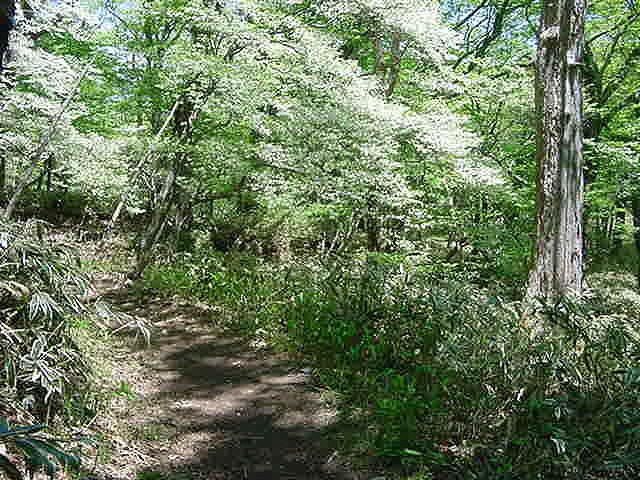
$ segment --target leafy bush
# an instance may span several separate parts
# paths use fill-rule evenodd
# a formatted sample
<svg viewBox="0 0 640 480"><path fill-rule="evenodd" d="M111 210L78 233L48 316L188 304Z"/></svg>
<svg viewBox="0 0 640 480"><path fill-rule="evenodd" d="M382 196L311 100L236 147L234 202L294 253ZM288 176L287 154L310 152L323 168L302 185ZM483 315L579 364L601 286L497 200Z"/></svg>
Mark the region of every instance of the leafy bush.
<svg viewBox="0 0 640 480"><path fill-rule="evenodd" d="M222 308L226 316L227 323L236 327L245 327L255 330L258 323L255 318L266 313L277 299L274 293L280 291L279 268L248 255L234 252L224 254L220 253L202 257L186 254L175 255L170 264L149 266L144 273L143 283L146 287L160 292L198 297Z"/></svg>
<svg viewBox="0 0 640 480"><path fill-rule="evenodd" d="M43 420L50 415L52 406L61 406L63 399L87 378L87 367L73 336L74 319L88 312L80 299L86 288L86 278L79 272L77 263L70 250L43 240L44 224L36 222L24 224L4 224L0 226L0 332L0 349L4 368L0 376L3 395L15 405L24 405Z"/></svg>
<svg viewBox="0 0 640 480"><path fill-rule="evenodd" d="M474 316L466 316L446 331L438 357L440 368L446 368L450 379L447 391L447 411L452 413L445 425L456 425L456 429L445 428L449 437L442 437L442 448L456 458L460 469L475 472L476 478L614 478L618 475L637 475L634 457L640 452L637 435L633 426L640 413L637 385L633 373L636 369L638 337L630 318L624 314L612 315L606 299L598 298L592 305L563 302L545 311L549 330L544 337L534 338L521 326L518 311L498 303L481 305Z"/></svg>
<svg viewBox="0 0 640 480"><path fill-rule="evenodd" d="M74 469L80 465L80 458L66 452L56 440L41 435L40 433L45 429L45 425L35 425L15 427L11 427L6 419L0 419L0 443L5 445L20 453L24 459L28 470L37 471L44 469L51 479L57 471L56 463ZM20 480L24 478L18 467L6 454L0 452L0 469L12 480Z"/></svg>
<svg viewBox="0 0 640 480"><path fill-rule="evenodd" d="M640 456L640 371L637 364L640 334L633 323L640 319L640 299L631 289L606 291L601 284L620 284L609 280L593 281L599 294L583 305L566 301L544 311L549 332L539 339L522 327L517 305L488 294L464 280L464 271L447 272L448 264L437 264L422 256L406 257L382 254L368 254L317 265L306 258L304 266L277 267L244 257L214 257L199 265L187 262L178 268L148 271L148 281L169 290L177 284L183 292L198 295L220 306L238 306L234 320L311 361L321 381L342 394L344 411L359 423L357 439L349 444L365 455L429 468L438 478L636 478Z"/></svg>
<svg viewBox="0 0 640 480"><path fill-rule="evenodd" d="M413 458L427 454L434 458L439 456L432 439L420 436L421 424L426 416L432 415L436 418L442 416L443 398L448 380L446 373L435 368L435 361L444 332L458 312L461 285L453 282L447 286L434 284L432 290L425 290L422 276L430 276L435 272L407 266L403 258L390 255L370 254L360 260L335 267L300 289L292 302L286 306L283 314L287 321L287 333L292 343L292 349L305 352L320 366L323 379L345 394L349 404L362 408L368 426L364 449L380 456Z"/></svg>

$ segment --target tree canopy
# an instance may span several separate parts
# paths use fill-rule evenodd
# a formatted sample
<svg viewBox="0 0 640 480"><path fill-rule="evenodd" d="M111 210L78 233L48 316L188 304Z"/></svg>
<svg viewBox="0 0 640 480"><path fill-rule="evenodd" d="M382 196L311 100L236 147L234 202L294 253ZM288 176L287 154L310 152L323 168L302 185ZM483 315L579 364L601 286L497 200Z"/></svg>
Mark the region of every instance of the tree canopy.
<svg viewBox="0 0 640 480"><path fill-rule="evenodd" d="M0 204L2 208L0 306L11 327L30 334L3 350L10 359L44 339L72 342L46 322L64 324L82 314L72 258L42 244L41 219L58 228L79 228L103 247L120 237L132 256L123 274L147 289L205 299L221 307L255 336L317 361L331 387L348 393L345 403L365 417L367 449L377 458L396 459L415 473L425 465L439 478L628 478L637 474L637 339L640 233L640 6L636 1L526 0L25 0L0 2ZM64 374L61 357L52 354L60 374L49 384L5 378L14 402L35 388L39 403L64 402L66 383L78 370ZM537 448L546 461L526 473ZM22 327L31 318L34 332ZM595 439L609 437L608 447Z"/></svg>

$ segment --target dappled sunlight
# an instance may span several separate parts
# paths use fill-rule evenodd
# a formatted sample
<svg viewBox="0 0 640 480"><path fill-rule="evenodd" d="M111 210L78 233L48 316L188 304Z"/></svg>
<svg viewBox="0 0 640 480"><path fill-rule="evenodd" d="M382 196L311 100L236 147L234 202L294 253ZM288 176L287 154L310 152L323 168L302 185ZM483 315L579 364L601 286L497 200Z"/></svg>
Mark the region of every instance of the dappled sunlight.
<svg viewBox="0 0 640 480"><path fill-rule="evenodd" d="M640 478L640 46L640 0L60 0L0 0L0 467L0 477L22 480L41 467L49 473L78 465L69 452L85 452L84 466L66 476L83 480L607 480Z"/></svg>
<svg viewBox="0 0 640 480"><path fill-rule="evenodd" d="M343 464L335 461L335 454L324 438L326 429L337 422L337 412L321 394L311 387L311 377L307 370L290 363L285 356L251 348L245 339L228 335L214 329L199 309L194 309L195 317L189 314L190 305L178 299L168 303L151 298L146 312L153 327L152 349L138 358L150 369L138 381L135 401L138 408L122 419L133 426L139 444L152 453L147 469L175 474L199 474L211 479L220 478L276 478L352 479ZM110 296L119 305L133 307L138 311L145 306L145 297L131 298L124 291L111 291Z"/></svg>

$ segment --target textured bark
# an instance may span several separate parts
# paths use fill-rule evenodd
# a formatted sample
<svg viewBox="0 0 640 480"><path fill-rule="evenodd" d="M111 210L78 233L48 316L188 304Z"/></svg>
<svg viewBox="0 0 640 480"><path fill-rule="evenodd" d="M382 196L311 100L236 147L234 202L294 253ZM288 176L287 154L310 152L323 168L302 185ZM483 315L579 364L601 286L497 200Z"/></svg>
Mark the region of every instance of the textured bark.
<svg viewBox="0 0 640 480"><path fill-rule="evenodd" d="M374 74L381 75L379 76L384 77L386 70L385 56L385 52L384 48L382 44L382 40L379 36L375 36L373 40L375 55Z"/></svg>
<svg viewBox="0 0 640 480"><path fill-rule="evenodd" d="M9 33L14 28L15 22L15 0L0 0L0 72L2 72L3 68L5 54L9 47Z"/></svg>
<svg viewBox="0 0 640 480"><path fill-rule="evenodd" d="M632 209L633 221L635 229L634 234L635 243L639 258L640 258L640 193L636 193L635 197L633 198L632 205ZM637 274L638 282L638 286L640 289L640 266L639 264Z"/></svg>
<svg viewBox="0 0 640 480"><path fill-rule="evenodd" d="M0 153L0 204L4 204L6 200L6 185L7 177L6 173L7 167L7 163L6 158L4 153Z"/></svg>
<svg viewBox="0 0 640 480"><path fill-rule="evenodd" d="M164 179L161 191L157 200L156 205L152 212L151 221L145 230L137 250L137 258L135 274L135 278L139 278L142 274L150 262L152 257L152 250L159 240L166 222L172 205L174 194L177 175L177 165L178 161L174 161L170 167Z"/></svg>
<svg viewBox="0 0 640 480"><path fill-rule="evenodd" d="M581 294L583 281L583 230L582 225L584 194L583 157L582 72L584 15L585 7L584 0L550 0L543 5L536 71L537 147L537 233L533 267L530 273L526 300L529 311L537 300L553 302L569 294Z"/></svg>
<svg viewBox="0 0 640 480"><path fill-rule="evenodd" d="M390 63L388 69L387 87L385 93L386 97L389 98L393 95L399 78L401 62L403 54L401 47L401 34L395 31L392 35L392 41L390 53L391 53Z"/></svg>
<svg viewBox="0 0 640 480"><path fill-rule="evenodd" d="M401 63L404 52L402 48L402 37L400 32L392 32L391 36L389 52L384 48L382 36L374 36L373 43L375 53L374 74L378 75L383 86L385 95L388 99L393 95L399 79ZM390 58L387 59L387 53Z"/></svg>

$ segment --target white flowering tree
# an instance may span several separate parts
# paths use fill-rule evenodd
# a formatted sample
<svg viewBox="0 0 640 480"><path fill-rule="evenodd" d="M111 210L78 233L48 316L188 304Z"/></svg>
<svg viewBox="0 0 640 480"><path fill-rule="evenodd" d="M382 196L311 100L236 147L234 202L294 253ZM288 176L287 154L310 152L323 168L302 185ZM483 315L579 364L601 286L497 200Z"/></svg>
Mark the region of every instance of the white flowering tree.
<svg viewBox="0 0 640 480"><path fill-rule="evenodd" d="M47 196L55 190L64 193L72 190L94 199L96 205L109 201L113 194L107 191L119 189L126 180L123 176L117 143L98 135L82 132L78 120L88 113L81 99L88 86L97 80L95 38L99 23L92 12L71 2L32 1L17 4L17 26L11 37L9 60L1 78L8 91L2 99L0 121L1 195L8 203L4 216L11 217L24 194L33 193L44 195L39 202L50 202ZM95 168L78 168L92 164ZM91 188L99 183L102 188ZM117 163L121 168L111 169ZM63 200L56 195L58 204Z"/></svg>
<svg viewBox="0 0 640 480"><path fill-rule="evenodd" d="M127 84L118 102L130 112L129 121L139 126L142 137L162 133L150 156L142 157L137 178L141 191L146 191L151 219L146 233L142 236L141 251L148 253L163 235L196 217L205 223L212 221L208 213L233 204L248 218L247 208L265 213L271 226L291 221L291 232L299 221L329 216L337 221L325 243L338 248L337 231L345 238L356 229L366 228L370 249L380 249L385 223L400 228L411 223L408 219L423 208L403 152L412 151L412 162L441 162L465 155L473 139L463 130L460 119L440 100L429 100L410 107L389 100L389 75L380 89L381 77L370 74L356 58L345 58L339 33L314 24L319 15L341 24L348 21L374 22L379 32L401 32L402 48L416 58L429 54L433 61L442 56L445 27L438 23L436 6L415 3L389 12L382 3L338 8L338 4L294 5L289 2L148 2L138 7L126 4L112 11L117 27L114 48ZM400 20L412 8L430 23L412 28ZM139 272L149 259L141 258ZM308 15L297 15L303 6Z"/></svg>

